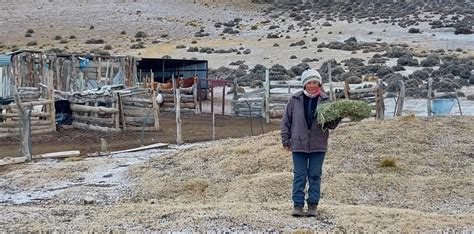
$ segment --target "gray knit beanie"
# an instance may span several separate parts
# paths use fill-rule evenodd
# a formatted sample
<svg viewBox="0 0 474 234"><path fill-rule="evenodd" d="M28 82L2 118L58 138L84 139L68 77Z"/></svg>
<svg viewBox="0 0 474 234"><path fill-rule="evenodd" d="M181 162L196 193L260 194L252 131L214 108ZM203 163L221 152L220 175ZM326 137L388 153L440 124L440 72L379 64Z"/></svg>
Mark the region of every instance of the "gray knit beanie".
<svg viewBox="0 0 474 234"><path fill-rule="evenodd" d="M307 69L309 70L305 70L302 74L301 79L303 87L310 81L312 80L314 81L318 81L321 85L322 83L322 81L321 76L318 71L311 69Z"/></svg>

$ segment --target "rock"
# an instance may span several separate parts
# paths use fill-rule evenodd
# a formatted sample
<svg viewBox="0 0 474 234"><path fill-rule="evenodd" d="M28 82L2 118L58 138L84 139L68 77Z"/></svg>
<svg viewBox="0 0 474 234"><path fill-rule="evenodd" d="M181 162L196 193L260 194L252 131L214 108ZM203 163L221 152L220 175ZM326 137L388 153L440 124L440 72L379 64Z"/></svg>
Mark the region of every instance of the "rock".
<svg viewBox="0 0 474 234"><path fill-rule="evenodd" d="M243 55L244 54L246 55L251 54L251 50L249 49L247 49L243 51Z"/></svg>
<svg viewBox="0 0 474 234"><path fill-rule="evenodd" d="M466 99L470 101L474 101L474 94L470 94L472 95L468 95L467 94Z"/></svg>
<svg viewBox="0 0 474 234"><path fill-rule="evenodd" d="M293 55L292 56L291 54L290 59L297 59L297 56Z"/></svg>
<svg viewBox="0 0 474 234"><path fill-rule="evenodd" d="M281 46L277 43L273 44L273 47L277 47Z"/></svg>
<svg viewBox="0 0 474 234"><path fill-rule="evenodd" d="M187 47L184 45L178 45L177 44L176 49L183 49Z"/></svg>
<svg viewBox="0 0 474 234"><path fill-rule="evenodd" d="M109 173L109 174L104 175L103 178L108 178L112 177L112 174Z"/></svg>

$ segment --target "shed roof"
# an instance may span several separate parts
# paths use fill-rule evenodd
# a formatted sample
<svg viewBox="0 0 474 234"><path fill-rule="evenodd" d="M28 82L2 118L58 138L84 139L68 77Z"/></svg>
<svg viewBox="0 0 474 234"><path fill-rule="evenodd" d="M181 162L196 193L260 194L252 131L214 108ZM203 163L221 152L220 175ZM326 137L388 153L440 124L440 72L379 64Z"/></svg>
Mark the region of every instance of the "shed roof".
<svg viewBox="0 0 474 234"><path fill-rule="evenodd" d="M6 66L11 64L11 55L0 54L0 66Z"/></svg>

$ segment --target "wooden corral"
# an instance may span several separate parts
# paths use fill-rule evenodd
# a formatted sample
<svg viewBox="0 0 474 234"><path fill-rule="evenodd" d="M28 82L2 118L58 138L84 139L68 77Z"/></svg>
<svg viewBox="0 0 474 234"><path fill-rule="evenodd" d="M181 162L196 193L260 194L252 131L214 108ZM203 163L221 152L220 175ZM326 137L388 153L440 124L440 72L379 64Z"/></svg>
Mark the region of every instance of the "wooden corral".
<svg viewBox="0 0 474 234"><path fill-rule="evenodd" d="M55 125L55 119L54 98L52 86L52 74L50 74L49 85L43 88L27 87L20 87L16 90L18 99L2 99L2 105L0 105L0 137L13 137L20 136L23 132L31 130L31 134L39 134L53 132L56 130ZM26 114L30 117L27 119L24 118Z"/></svg>

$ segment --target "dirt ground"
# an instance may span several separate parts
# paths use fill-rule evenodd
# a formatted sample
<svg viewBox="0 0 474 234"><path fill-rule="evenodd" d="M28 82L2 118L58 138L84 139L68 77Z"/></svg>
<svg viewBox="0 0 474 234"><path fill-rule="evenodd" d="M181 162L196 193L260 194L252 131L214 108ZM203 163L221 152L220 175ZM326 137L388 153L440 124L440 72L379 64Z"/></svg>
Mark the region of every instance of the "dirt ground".
<svg viewBox="0 0 474 234"><path fill-rule="evenodd" d="M110 151L122 150L141 146L141 132L136 132L107 133L94 131L71 129L66 127L62 131L47 134L35 135L32 137L33 147L33 154L47 153L61 151L80 150L82 154L94 153L100 151L100 139L104 138L108 141ZM269 132L279 128L279 124L266 124L265 120L260 118L259 119L241 118L216 114L216 139L234 138L239 137L256 135ZM182 113L182 139L184 143L188 143L212 140L212 115L208 113L204 113L196 115ZM162 129L160 132L145 132L143 139L144 144L163 143L167 143L172 144L176 143L176 122L174 113L169 113L163 112L160 116L160 122ZM19 156L19 138L8 138L0 141L0 158Z"/></svg>
<svg viewBox="0 0 474 234"><path fill-rule="evenodd" d="M320 215L314 218L294 218L289 215L292 206L291 197L292 165L290 155L281 147L279 132L275 131L263 135L180 146L162 150L122 154L109 157L87 158L80 160L46 160L4 167L0 170L0 230L5 231L242 231L286 231L307 232L311 230L326 231L392 231L396 232L445 231L468 232L474 230L474 210L472 196L472 182L474 142L474 117L426 117L405 116L400 118L378 122L347 123L338 127L331 135L323 169L322 186L322 197L318 208Z"/></svg>

